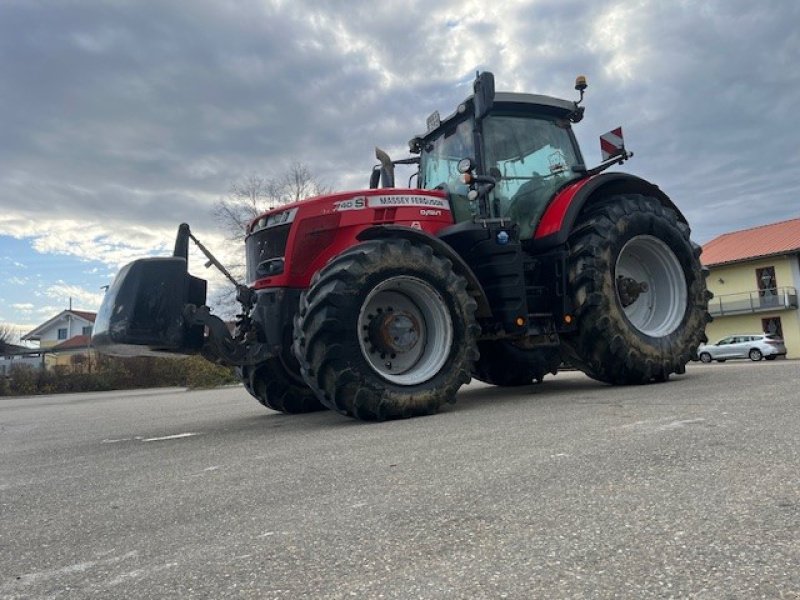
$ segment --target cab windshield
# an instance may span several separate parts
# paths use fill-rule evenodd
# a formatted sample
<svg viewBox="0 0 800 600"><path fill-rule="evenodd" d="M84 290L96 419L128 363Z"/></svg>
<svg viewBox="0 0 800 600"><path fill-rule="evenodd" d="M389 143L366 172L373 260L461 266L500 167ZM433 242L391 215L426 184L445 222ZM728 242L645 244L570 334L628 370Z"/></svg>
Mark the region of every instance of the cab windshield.
<svg viewBox="0 0 800 600"><path fill-rule="evenodd" d="M493 192L492 211L496 216L510 219L519 224L521 238L530 238L552 195L566 183L581 176L571 168L578 165L581 161L571 135L568 122L552 118L514 115L491 115L483 121L484 157L487 173L499 180Z"/></svg>

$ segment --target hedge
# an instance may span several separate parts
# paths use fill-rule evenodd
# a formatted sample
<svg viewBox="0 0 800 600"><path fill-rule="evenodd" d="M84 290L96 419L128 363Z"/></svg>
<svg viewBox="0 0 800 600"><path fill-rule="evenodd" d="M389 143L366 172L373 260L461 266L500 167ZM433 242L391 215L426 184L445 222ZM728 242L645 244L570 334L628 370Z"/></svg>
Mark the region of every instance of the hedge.
<svg viewBox="0 0 800 600"><path fill-rule="evenodd" d="M178 387L201 388L214 387L238 382L233 369L213 364L198 356L177 359L149 357L122 358L101 356L93 364L75 360L72 365L59 365L49 369L34 368L28 365L18 365L12 366L7 377L0 376L0 396L46 394L160 387Z"/></svg>

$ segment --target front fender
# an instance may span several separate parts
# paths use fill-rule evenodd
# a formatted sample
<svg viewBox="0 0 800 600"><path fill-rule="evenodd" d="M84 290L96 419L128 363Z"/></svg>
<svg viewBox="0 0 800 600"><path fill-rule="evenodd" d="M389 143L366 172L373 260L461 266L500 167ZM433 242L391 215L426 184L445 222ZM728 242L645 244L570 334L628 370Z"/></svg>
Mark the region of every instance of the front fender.
<svg viewBox="0 0 800 600"><path fill-rule="evenodd" d="M422 230L409 227L393 225L382 225L370 227L362 231L357 235L357 239L361 241L390 238L395 239L401 238L429 245L439 254L449 259L453 264L454 270L466 279L468 292L473 296L477 303L476 318L488 318L492 316L492 311L485 292L481 284L472 270L458 253L450 246L440 239Z"/></svg>

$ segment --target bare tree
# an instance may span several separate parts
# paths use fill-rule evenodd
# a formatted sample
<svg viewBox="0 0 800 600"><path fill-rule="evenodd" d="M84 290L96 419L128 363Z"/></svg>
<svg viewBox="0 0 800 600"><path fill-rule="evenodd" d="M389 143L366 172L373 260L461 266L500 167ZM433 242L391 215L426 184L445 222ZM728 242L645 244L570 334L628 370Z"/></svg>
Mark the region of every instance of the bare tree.
<svg viewBox="0 0 800 600"><path fill-rule="evenodd" d="M0 353L6 352L9 347L12 346L12 340L16 338L13 327L8 324L4 324L0 323Z"/></svg>
<svg viewBox="0 0 800 600"><path fill-rule="evenodd" d="M244 231L247 223L263 211L265 206L269 206L272 189L271 183L259 176L252 174L239 181L232 183L227 198L219 201L214 207L214 214L215 218L232 240L242 240L244 236Z"/></svg>
<svg viewBox="0 0 800 600"><path fill-rule="evenodd" d="M283 172L275 176L267 178L252 174L239 181L232 183L227 198L221 200L214 206L214 217L232 240L240 241L244 239L246 224L265 211L278 206L328 192L329 188L320 184L307 165L296 160Z"/></svg>
<svg viewBox="0 0 800 600"><path fill-rule="evenodd" d="M262 213L275 207L330 192L330 188L320 183L307 165L299 161L294 161L282 172L268 178L253 174L231 184L227 197L218 201L213 208L214 217L231 241L243 243L247 224ZM235 290L231 287L220 291L212 302L218 312L228 317L236 313ZM237 280L241 281L244 277L245 267L243 263L226 265Z"/></svg>
<svg viewBox="0 0 800 600"><path fill-rule="evenodd" d="M307 166L299 161L294 161L284 173L274 180L275 186L274 192L279 204L289 203L299 201L317 195L328 193L330 190L327 186L321 185Z"/></svg>

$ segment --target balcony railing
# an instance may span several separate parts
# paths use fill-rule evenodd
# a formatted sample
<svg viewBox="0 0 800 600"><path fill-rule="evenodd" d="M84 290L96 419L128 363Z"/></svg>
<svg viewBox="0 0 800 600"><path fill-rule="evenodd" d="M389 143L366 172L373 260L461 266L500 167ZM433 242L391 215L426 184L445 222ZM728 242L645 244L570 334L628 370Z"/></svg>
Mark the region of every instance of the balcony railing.
<svg viewBox="0 0 800 600"><path fill-rule="evenodd" d="M709 302L709 311L712 316L719 316L752 313L776 311L798 308L798 294L796 289L791 287L782 287L716 296Z"/></svg>

